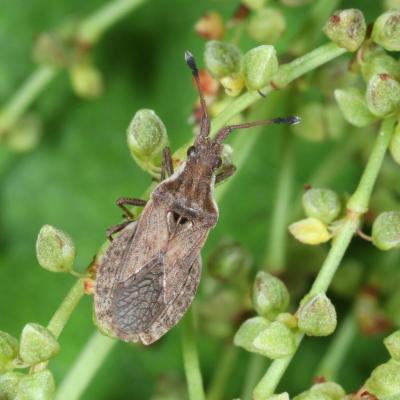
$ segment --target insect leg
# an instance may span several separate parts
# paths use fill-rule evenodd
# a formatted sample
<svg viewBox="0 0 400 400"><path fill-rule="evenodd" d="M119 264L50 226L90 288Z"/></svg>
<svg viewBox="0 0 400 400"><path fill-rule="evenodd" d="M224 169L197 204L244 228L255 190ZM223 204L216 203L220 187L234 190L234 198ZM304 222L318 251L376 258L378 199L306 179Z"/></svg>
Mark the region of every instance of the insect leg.
<svg viewBox="0 0 400 400"><path fill-rule="evenodd" d="M112 235L119 232L132 222L131 220L127 220L119 224L115 225L111 227L106 230L107 237L112 243L113 239Z"/></svg>
<svg viewBox="0 0 400 400"><path fill-rule="evenodd" d="M172 156L171 151L169 147L165 147L163 150L163 159L161 171L161 181L162 181L167 177L171 176L174 172Z"/></svg>
<svg viewBox="0 0 400 400"><path fill-rule="evenodd" d="M218 184L224 181L228 178L234 174L237 168L233 165L229 165L224 167L223 167L221 171L216 175L215 184Z"/></svg>
<svg viewBox="0 0 400 400"><path fill-rule="evenodd" d="M125 217L130 220L133 218L133 214L129 211L126 205L131 205L136 206L143 207L146 205L147 201L140 199L123 197L121 198L120 198L116 201L116 205L122 209Z"/></svg>

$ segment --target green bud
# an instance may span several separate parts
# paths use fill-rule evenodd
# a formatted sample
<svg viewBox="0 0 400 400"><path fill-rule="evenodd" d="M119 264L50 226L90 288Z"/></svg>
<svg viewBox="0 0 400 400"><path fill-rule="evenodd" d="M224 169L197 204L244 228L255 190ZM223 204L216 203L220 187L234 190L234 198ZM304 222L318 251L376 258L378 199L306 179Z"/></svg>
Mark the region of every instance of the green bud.
<svg viewBox="0 0 400 400"><path fill-rule="evenodd" d="M242 324L237 332L234 337L234 345L241 347L250 352L259 353L258 349L254 347L254 342L260 333L270 326L271 323L263 317L255 317L248 319Z"/></svg>
<svg viewBox="0 0 400 400"><path fill-rule="evenodd" d="M14 400L18 391L18 388L22 378L26 377L23 373L17 372L11 371L13 372L8 372L0 375L0 400Z"/></svg>
<svg viewBox="0 0 400 400"><path fill-rule="evenodd" d="M205 47L204 58L206 67L213 76L219 79L239 71L241 67L241 61L242 55L240 49L236 46L230 43L213 40L207 42Z"/></svg>
<svg viewBox="0 0 400 400"><path fill-rule="evenodd" d="M259 10L263 8L266 2L266 0L243 0L242 3L244 5L250 9L255 11Z"/></svg>
<svg viewBox="0 0 400 400"><path fill-rule="evenodd" d="M279 279L263 271L259 271L256 276L253 287L253 306L258 314L272 320L280 313L288 307L290 299L289 293L284 283Z"/></svg>
<svg viewBox="0 0 400 400"><path fill-rule="evenodd" d="M332 291L337 295L344 297L353 297L357 290L360 286L362 278L363 272L363 265L356 260L345 260L340 266L333 279L331 286Z"/></svg>
<svg viewBox="0 0 400 400"><path fill-rule="evenodd" d="M372 241L375 246L382 250L389 250L400 245L400 211L390 211L381 213L375 220L372 227Z"/></svg>
<svg viewBox="0 0 400 400"><path fill-rule="evenodd" d="M329 18L322 31L334 42L339 46L344 48L349 51L354 52L360 47L364 40L366 33L366 24L363 13L357 9L348 9L344 10L339 10L329 17Z"/></svg>
<svg viewBox="0 0 400 400"><path fill-rule="evenodd" d="M129 125L127 135L128 146L132 156L138 164L141 167L146 170L147 166L147 163L154 163L159 164L161 161L163 149L168 145L168 138L166 128L162 121L153 110L147 109L142 109L136 112Z"/></svg>
<svg viewBox="0 0 400 400"><path fill-rule="evenodd" d="M289 395L287 392L286 392L279 394L275 394L266 398L266 400L290 400Z"/></svg>
<svg viewBox="0 0 400 400"><path fill-rule="evenodd" d="M384 339L384 343L390 355L395 361L400 362L400 330L397 330L390 335Z"/></svg>
<svg viewBox="0 0 400 400"><path fill-rule="evenodd" d="M79 96L86 99L93 99L99 97L103 92L103 81L101 73L98 69L89 63L83 62L84 63L74 64L70 69L70 78L73 90Z"/></svg>
<svg viewBox="0 0 400 400"><path fill-rule="evenodd" d="M371 36L374 41L379 44L384 48L389 51L400 51L400 10L392 10L384 13L378 17L374 24Z"/></svg>
<svg viewBox="0 0 400 400"><path fill-rule="evenodd" d="M243 60L243 66L242 70L246 86L249 90L257 90L261 89L267 85L271 78L277 71L279 67L278 61L274 47L269 45L263 45L252 49L245 54Z"/></svg>
<svg viewBox="0 0 400 400"><path fill-rule="evenodd" d="M379 57L383 55L387 54L383 48L375 43L370 39L366 39L358 51L357 56L357 60L358 64L362 66L366 63L368 63L372 61L375 57Z"/></svg>
<svg viewBox="0 0 400 400"><path fill-rule="evenodd" d="M31 400L35 399L42 400L53 400L55 395L55 384L53 376L49 370L43 370L45 371L38 372L32 375L25 376L20 382L15 400Z"/></svg>
<svg viewBox="0 0 400 400"><path fill-rule="evenodd" d="M359 89L355 88L350 88L346 89L338 89L334 91L335 98L342 113L347 122L355 126L360 127L364 127L370 125L377 120L376 116L372 114L368 108L366 100L364 95Z"/></svg>
<svg viewBox="0 0 400 400"><path fill-rule="evenodd" d="M373 75L377 74L381 74L385 73L391 75L393 78L398 79L400 78L400 63L395 59L389 55L385 53L375 56L374 58L373 56L370 61L366 62L361 65L361 71L364 79L367 83Z"/></svg>
<svg viewBox="0 0 400 400"><path fill-rule="evenodd" d="M306 191L303 196L303 207L307 216L310 217L316 218L327 224L331 222L337 218L341 210L341 203L338 195L333 191L329 189L315 189L313 188Z"/></svg>
<svg viewBox="0 0 400 400"><path fill-rule="evenodd" d="M291 224L288 229L291 234L299 241L305 244L316 245L326 242L330 240L332 236L329 232L325 224L319 220L315 218L307 218Z"/></svg>
<svg viewBox="0 0 400 400"><path fill-rule="evenodd" d="M280 10L271 7L267 7L258 11L250 18L247 29L250 36L257 41L261 43L269 44L273 44L279 40L283 33L286 29L286 21L283 15Z"/></svg>
<svg viewBox="0 0 400 400"><path fill-rule="evenodd" d="M36 254L39 264L46 269L53 272L66 272L72 270L76 255L75 246L69 235L62 231L50 225L45 225L40 229L36 243Z"/></svg>
<svg viewBox="0 0 400 400"><path fill-rule="evenodd" d="M310 390L303 392L292 399L294 400L331 400L331 399L328 395L311 391L312 390Z"/></svg>
<svg viewBox="0 0 400 400"><path fill-rule="evenodd" d="M0 374L3 373L9 369L12 369L12 362L18 355L18 349L19 347L17 339L5 332L0 331Z"/></svg>
<svg viewBox="0 0 400 400"><path fill-rule="evenodd" d="M226 94L232 97L234 97L238 96L241 92L243 88L245 83L243 77L240 73L234 73L232 74L224 77L220 79L220 84L224 87L225 91Z"/></svg>
<svg viewBox="0 0 400 400"><path fill-rule="evenodd" d="M396 163L400 165L400 124L397 124L397 125L391 139L390 145L389 147L390 153Z"/></svg>
<svg viewBox="0 0 400 400"><path fill-rule="evenodd" d="M53 334L47 328L35 323L28 323L23 329L20 340L20 357L27 365L33 365L43 361L46 361L55 356L59 351L59 345Z"/></svg>
<svg viewBox="0 0 400 400"><path fill-rule="evenodd" d="M334 382L328 381L326 382L325 382L314 384L310 390L313 393L318 394L322 396L326 396L330 400L343 400L346 394L343 388L338 384Z"/></svg>
<svg viewBox="0 0 400 400"><path fill-rule="evenodd" d="M6 137L6 142L9 147L18 152L27 152L32 150L37 147L41 137L42 129L42 125L40 119L36 115L30 114L24 116L17 121L9 130Z"/></svg>
<svg viewBox="0 0 400 400"><path fill-rule="evenodd" d="M365 384L365 389L369 392L374 395L379 399L383 399L387 396L392 396L400 394L400 363L393 360L389 360L389 361L375 368L368 379Z"/></svg>
<svg viewBox="0 0 400 400"><path fill-rule="evenodd" d="M337 324L337 320L335 308L325 293L320 293L313 296L306 296L303 300L297 313L299 329L309 336L327 336L333 333Z"/></svg>
<svg viewBox="0 0 400 400"><path fill-rule="evenodd" d="M381 74L374 74L367 84L366 98L368 109L374 114L380 117L386 117L398 111L400 107L400 84L388 74L385 73Z"/></svg>
<svg viewBox="0 0 400 400"><path fill-rule="evenodd" d="M325 107L320 103L314 102L302 104L296 112L302 119L301 124L297 124L292 126L293 131L299 136L307 140L316 142L323 141L327 136L326 122L324 117L325 111Z"/></svg>
<svg viewBox="0 0 400 400"><path fill-rule="evenodd" d="M243 282L249 273L252 265L252 257L249 251L237 242L229 239L224 239L218 246L208 259L208 272L214 277L223 280L227 280L237 282Z"/></svg>
<svg viewBox="0 0 400 400"><path fill-rule="evenodd" d="M260 332L254 339L252 344L255 352L263 355L271 359L276 359L286 357L292 355L296 350L296 342L294 333L283 323L279 321L274 321L267 327Z"/></svg>

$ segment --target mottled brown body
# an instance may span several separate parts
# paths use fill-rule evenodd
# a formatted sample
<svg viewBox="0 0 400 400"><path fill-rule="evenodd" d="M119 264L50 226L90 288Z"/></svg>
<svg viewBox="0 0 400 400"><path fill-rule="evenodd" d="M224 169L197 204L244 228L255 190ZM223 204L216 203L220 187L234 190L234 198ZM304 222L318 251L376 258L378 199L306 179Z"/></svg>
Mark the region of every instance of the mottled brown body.
<svg viewBox="0 0 400 400"><path fill-rule="evenodd" d="M221 165L222 140L234 129L283 122L295 123L296 119L277 119L230 126L221 129L213 140L209 136L210 124L204 99L200 87L197 68L193 56L186 52L186 61L191 69L199 91L202 110L201 129L193 145L188 150L187 160L176 172L172 173L172 161L165 156L163 177L166 171L172 174L154 189L138 221L121 224L117 227L121 232L108 248L97 269L94 290L94 303L95 315L98 327L108 335L132 342L140 341L144 344L150 344L157 340L177 323L191 304L199 283L201 262L200 253L209 232L218 221L218 209L214 199L214 184L232 175L235 169L231 165L215 174ZM144 205L144 201L123 198L117 204L122 207L127 217L132 216L123 204ZM170 154L164 151L164 156Z"/></svg>

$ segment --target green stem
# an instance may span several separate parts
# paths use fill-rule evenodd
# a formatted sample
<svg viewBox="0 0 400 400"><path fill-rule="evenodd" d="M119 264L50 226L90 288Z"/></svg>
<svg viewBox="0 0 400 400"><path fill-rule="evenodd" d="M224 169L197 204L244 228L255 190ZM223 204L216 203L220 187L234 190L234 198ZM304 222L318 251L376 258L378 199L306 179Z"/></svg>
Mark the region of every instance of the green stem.
<svg viewBox="0 0 400 400"><path fill-rule="evenodd" d="M255 354L251 354L246 373L243 388L240 399L243 400L251 400L253 391L255 386L262 376L262 373L265 368L266 361L265 357Z"/></svg>
<svg viewBox="0 0 400 400"><path fill-rule="evenodd" d="M78 38L84 42L92 44L98 41L102 34L113 25L134 9L144 2L146 0L116 0L108 3L83 21L78 32Z"/></svg>
<svg viewBox="0 0 400 400"><path fill-rule="evenodd" d="M294 170L293 165L293 137L289 129L286 129L283 138L280 171L278 176L277 191L272 216L270 232L268 240L267 249L265 260L265 268L269 271L275 274L282 272L285 267L285 254L287 231L287 223L290 199L292 191L293 177Z"/></svg>
<svg viewBox="0 0 400 400"><path fill-rule="evenodd" d="M108 354L117 342L97 332L95 332L90 339L67 375L61 383L57 391L56 400L75 400L80 399L82 394L97 371L100 368Z"/></svg>
<svg viewBox="0 0 400 400"><path fill-rule="evenodd" d="M17 121L45 88L57 74L61 70L54 67L44 65L37 68L27 79L2 109L0 113L0 139ZM91 44L98 40L103 33L128 13L146 0L115 0L105 5L82 21L78 35L80 39Z"/></svg>
<svg viewBox="0 0 400 400"><path fill-rule="evenodd" d="M323 358L317 370L316 376L322 376L328 380L335 381L338 373L346 358L349 349L354 340L357 331L357 325L354 316L353 310L351 310L342 323L330 344L328 349Z"/></svg>
<svg viewBox="0 0 400 400"><path fill-rule="evenodd" d="M391 118L384 121L378 134L373 148L359 184L355 192L348 202L348 211L342 227L333 242L330 250L325 260L309 293L309 295L326 292L350 242L359 225L361 219L362 213L366 211L374 185L383 161L394 127L395 119ZM283 375L290 363L294 355L289 357L273 361L266 373L254 390L254 400L261 400L273 394ZM297 350L304 335L298 333L296 350Z"/></svg>
<svg viewBox="0 0 400 400"><path fill-rule="evenodd" d="M53 333L56 338L58 338L66 324L72 313L80 301L84 294L84 283L83 279L79 279L72 287L58 308L49 322L47 328Z"/></svg>
<svg viewBox="0 0 400 400"><path fill-rule="evenodd" d="M227 344L224 349L222 356L217 365L214 376L207 394L207 400L220 400L224 398L224 392L228 385L227 383L232 371L235 366L238 353L238 348L231 344Z"/></svg>
<svg viewBox="0 0 400 400"><path fill-rule="evenodd" d="M192 309L189 310L183 320L182 335L182 346L184 367L187 383L189 398L189 400L205 400L205 397L202 378L197 350L195 340L194 325Z"/></svg>

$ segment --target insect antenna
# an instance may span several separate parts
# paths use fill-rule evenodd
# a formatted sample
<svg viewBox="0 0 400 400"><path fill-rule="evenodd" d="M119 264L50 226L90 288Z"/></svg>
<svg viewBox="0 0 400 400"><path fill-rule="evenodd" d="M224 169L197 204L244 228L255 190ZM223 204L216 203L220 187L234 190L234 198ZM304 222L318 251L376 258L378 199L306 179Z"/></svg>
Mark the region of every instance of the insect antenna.
<svg viewBox="0 0 400 400"><path fill-rule="evenodd" d="M254 121L252 122L234 125L227 126L218 131L215 138L215 142L221 143L233 130L240 129L249 128L259 126L277 124L283 123L291 125L298 124L300 121L300 117L296 116L291 116L287 117L281 117L265 120Z"/></svg>
<svg viewBox="0 0 400 400"><path fill-rule="evenodd" d="M200 99L202 114L201 119L201 123L200 136L208 136L210 129L210 120L208 115L207 106L204 97L199 78L199 74L195 59L193 55L189 51L185 51L185 60L191 71L196 84Z"/></svg>

